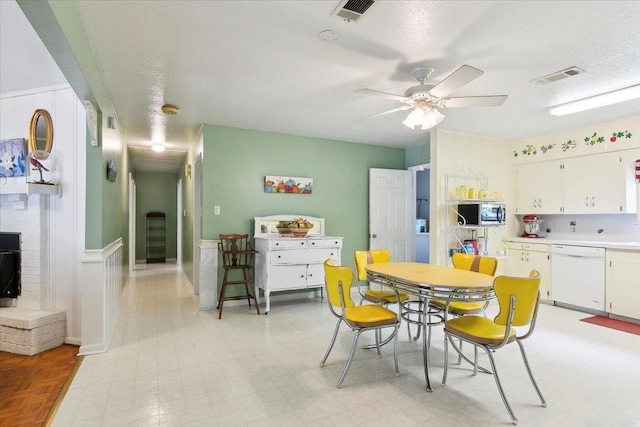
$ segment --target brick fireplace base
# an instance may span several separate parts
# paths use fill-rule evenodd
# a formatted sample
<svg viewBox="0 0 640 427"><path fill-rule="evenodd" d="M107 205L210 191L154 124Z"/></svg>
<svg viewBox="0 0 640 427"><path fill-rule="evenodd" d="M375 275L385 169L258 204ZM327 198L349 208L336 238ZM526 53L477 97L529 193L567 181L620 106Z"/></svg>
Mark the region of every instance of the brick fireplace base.
<svg viewBox="0 0 640 427"><path fill-rule="evenodd" d="M59 310L31 310L14 307L0 309L0 351L24 355L32 355L63 345L66 328L66 312Z"/></svg>

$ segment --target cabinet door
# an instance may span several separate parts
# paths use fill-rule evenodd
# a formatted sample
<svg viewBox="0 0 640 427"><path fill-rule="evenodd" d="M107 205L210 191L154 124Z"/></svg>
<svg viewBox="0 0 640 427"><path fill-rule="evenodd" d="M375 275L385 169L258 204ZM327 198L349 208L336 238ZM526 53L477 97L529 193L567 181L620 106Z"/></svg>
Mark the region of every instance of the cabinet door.
<svg viewBox="0 0 640 427"><path fill-rule="evenodd" d="M324 286L324 264L311 264L307 266L307 287L320 287Z"/></svg>
<svg viewBox="0 0 640 427"><path fill-rule="evenodd" d="M616 153L603 154L565 159L564 167L564 212L570 214L594 214L617 213L623 212L626 196L625 172L620 155Z"/></svg>
<svg viewBox="0 0 640 427"><path fill-rule="evenodd" d="M558 161L543 162L521 165L517 167L516 172L517 193L516 204L516 214L532 214L536 213L557 214L562 212L563 202L563 184L562 163Z"/></svg>
<svg viewBox="0 0 640 427"><path fill-rule="evenodd" d="M307 275L307 264L303 265L272 265L270 268L268 282L269 280L269 286L271 291L290 289L302 289L306 287Z"/></svg>
<svg viewBox="0 0 640 427"><path fill-rule="evenodd" d="M524 244L514 244L510 243L506 246L512 250L508 253L511 261L513 270L513 276L528 277L532 269L538 270L541 276L541 281L540 290L541 300L547 301L551 300L551 296L552 292L551 288L550 271L550 261L548 251L548 245ZM533 251L529 249L524 249L525 246L541 250L537 251Z"/></svg>
<svg viewBox="0 0 640 427"><path fill-rule="evenodd" d="M592 161L590 156L573 158L566 159L564 165L564 212L568 214L576 214L589 213L591 210L591 180L590 176L597 172L591 168Z"/></svg>
<svg viewBox="0 0 640 427"><path fill-rule="evenodd" d="M606 250L607 267L606 274L606 302L605 307L606 311L612 314L638 319L640 319L640 253L622 251Z"/></svg>
<svg viewBox="0 0 640 427"><path fill-rule="evenodd" d="M540 252L527 252L527 270L524 274L528 276L531 270L534 269L538 271L541 277L540 292L541 300L550 301L552 291L551 287L550 274L551 270L550 265L550 261L548 253Z"/></svg>

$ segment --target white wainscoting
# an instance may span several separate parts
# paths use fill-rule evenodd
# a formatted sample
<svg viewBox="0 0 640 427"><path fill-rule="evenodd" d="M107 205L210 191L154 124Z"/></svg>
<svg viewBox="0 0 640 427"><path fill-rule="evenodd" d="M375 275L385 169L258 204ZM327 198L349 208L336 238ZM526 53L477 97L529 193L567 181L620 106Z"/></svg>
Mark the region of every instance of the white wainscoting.
<svg viewBox="0 0 640 427"><path fill-rule="evenodd" d="M200 271L199 278L200 282L199 291L199 310L212 310L217 308L217 286L218 264L218 255L217 240L201 240L199 245L200 253Z"/></svg>
<svg viewBox="0 0 640 427"><path fill-rule="evenodd" d="M82 271L80 284L81 294L82 343L79 354L84 355L105 352L107 351L119 316L122 293L125 283L123 283L123 249L122 238L118 239L101 250L85 250L82 262Z"/></svg>

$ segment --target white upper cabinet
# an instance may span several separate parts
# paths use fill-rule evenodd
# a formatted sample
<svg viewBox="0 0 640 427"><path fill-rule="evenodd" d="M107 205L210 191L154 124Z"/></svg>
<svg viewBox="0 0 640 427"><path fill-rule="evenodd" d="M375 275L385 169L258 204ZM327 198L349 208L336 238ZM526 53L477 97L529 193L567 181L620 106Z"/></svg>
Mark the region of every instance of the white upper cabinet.
<svg viewBox="0 0 640 427"><path fill-rule="evenodd" d="M558 160L520 165L516 169L516 182L517 188L516 209L515 214L557 214L562 213L563 203L563 179L562 162Z"/></svg>
<svg viewBox="0 0 640 427"><path fill-rule="evenodd" d="M627 213L626 196L625 170L622 160L622 156L618 153L605 153L603 154L572 158L564 160L564 213L571 214L598 214Z"/></svg>
<svg viewBox="0 0 640 427"><path fill-rule="evenodd" d="M621 151L575 157L552 161L524 164L516 166L516 214L611 214L636 212L636 199L634 177L634 169L635 159L640 159L640 148Z"/></svg>

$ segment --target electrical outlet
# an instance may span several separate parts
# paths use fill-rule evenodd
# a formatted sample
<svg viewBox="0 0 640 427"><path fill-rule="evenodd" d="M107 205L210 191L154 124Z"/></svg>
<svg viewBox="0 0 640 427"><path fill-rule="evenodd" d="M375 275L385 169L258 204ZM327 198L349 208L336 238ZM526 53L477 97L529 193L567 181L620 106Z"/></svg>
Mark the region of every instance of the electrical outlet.
<svg viewBox="0 0 640 427"><path fill-rule="evenodd" d="M214 215L220 215L220 206L214 206Z"/></svg>

